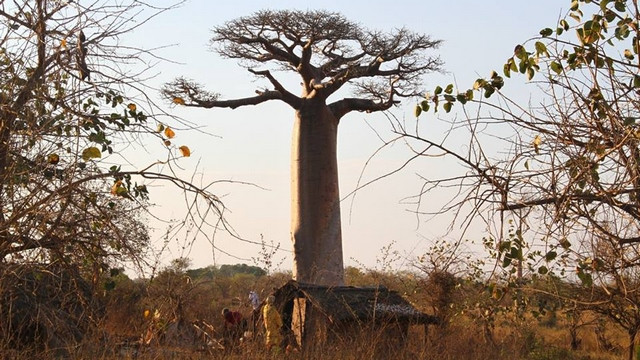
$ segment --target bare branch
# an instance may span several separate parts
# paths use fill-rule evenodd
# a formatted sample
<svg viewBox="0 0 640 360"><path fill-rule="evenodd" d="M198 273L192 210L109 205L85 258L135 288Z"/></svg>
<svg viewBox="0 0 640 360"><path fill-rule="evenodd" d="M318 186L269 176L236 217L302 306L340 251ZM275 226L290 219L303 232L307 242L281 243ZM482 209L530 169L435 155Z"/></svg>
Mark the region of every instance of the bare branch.
<svg viewBox="0 0 640 360"><path fill-rule="evenodd" d="M250 72L256 75L260 75L266 77L272 83L274 87L276 92L280 93L283 101L290 105L291 107L295 109L299 108L301 99L286 90L272 75L268 70L261 71L257 71L249 69Z"/></svg>
<svg viewBox="0 0 640 360"><path fill-rule="evenodd" d="M339 119L351 111L367 112L367 113L387 110L394 105L399 103L399 101L389 101L383 102L365 99L355 98L345 98L329 105L331 112Z"/></svg>
<svg viewBox="0 0 640 360"><path fill-rule="evenodd" d="M178 78L172 82L164 85L162 89L162 94L164 98L174 104L182 105L190 107L213 108L219 107L222 108L230 108L234 109L241 106L252 105L256 105L271 100L285 100L279 91L256 91L257 96L238 99L226 100L218 100L219 96L218 94L207 92L198 84L182 78ZM287 99L291 102L295 99Z"/></svg>

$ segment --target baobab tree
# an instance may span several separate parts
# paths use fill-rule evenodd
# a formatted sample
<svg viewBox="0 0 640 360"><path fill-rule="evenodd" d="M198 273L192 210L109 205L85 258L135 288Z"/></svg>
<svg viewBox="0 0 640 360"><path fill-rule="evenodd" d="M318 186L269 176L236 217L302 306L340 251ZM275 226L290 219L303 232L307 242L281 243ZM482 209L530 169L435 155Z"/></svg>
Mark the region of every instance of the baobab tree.
<svg viewBox="0 0 640 360"><path fill-rule="evenodd" d="M236 99L223 99L219 94L206 91L201 85L180 77L165 86L162 93L168 100L180 105L205 108L235 108L277 100L284 102L296 111L293 131L291 171L292 175L291 234L294 250L294 277L299 281L330 285L343 284L343 265L337 159L336 154L337 129L341 118L352 111L375 112L384 111L399 103L399 98L418 96L421 75L441 69L441 62L437 56L430 56L428 52L438 47L440 41L402 29L387 33L368 30L336 13L325 11L273 11L267 10L234 20L213 29L211 48L225 58L236 59L254 75L267 80L271 87L257 90L255 95ZM286 88L283 82L277 78L278 72L296 72L301 78L301 90L298 95ZM331 96L348 85L356 96L333 100Z"/></svg>

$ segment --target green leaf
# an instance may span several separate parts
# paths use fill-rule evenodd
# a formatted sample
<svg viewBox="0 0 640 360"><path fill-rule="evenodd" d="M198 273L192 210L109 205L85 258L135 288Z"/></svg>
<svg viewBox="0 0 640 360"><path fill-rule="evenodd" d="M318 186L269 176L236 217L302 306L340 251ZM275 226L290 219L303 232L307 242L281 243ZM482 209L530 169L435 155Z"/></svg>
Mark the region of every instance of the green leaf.
<svg viewBox="0 0 640 360"><path fill-rule="evenodd" d="M556 252L552 250L548 252L547 253L545 256L545 260L548 262L553 261L557 256L557 252Z"/></svg>
<svg viewBox="0 0 640 360"><path fill-rule="evenodd" d="M581 17L579 13L575 12L568 15L576 21L576 22L580 22L581 21Z"/></svg>
<svg viewBox="0 0 640 360"><path fill-rule="evenodd" d="M453 84L449 84L449 86L448 84L444 91L447 94L451 94L453 90Z"/></svg>
<svg viewBox="0 0 640 360"><path fill-rule="evenodd" d="M443 92L441 91L443 90L441 86L437 86L434 90L434 94L437 95L438 95Z"/></svg>
<svg viewBox="0 0 640 360"><path fill-rule="evenodd" d="M580 269L577 274L578 277L581 281L583 286L587 287L591 287L593 284L593 280L591 275L587 273L586 273L581 269Z"/></svg>
<svg viewBox="0 0 640 360"><path fill-rule="evenodd" d="M503 67L503 71L504 75L508 78L510 78L511 66L509 62L507 62Z"/></svg>
<svg viewBox="0 0 640 360"><path fill-rule="evenodd" d="M495 91L494 88L490 87L486 88L485 87L484 96L485 98L489 98Z"/></svg>
<svg viewBox="0 0 640 360"><path fill-rule="evenodd" d="M614 8L620 12L625 12L626 10L626 8L625 1L620 0L616 0L614 4Z"/></svg>
<svg viewBox="0 0 640 360"><path fill-rule="evenodd" d="M450 112L452 107L452 103L450 102L445 102L447 103L443 104L443 107L446 113L449 113Z"/></svg>
<svg viewBox="0 0 640 360"><path fill-rule="evenodd" d="M538 273L542 275L544 275L548 273L548 268L545 266L540 266L539 270L538 268Z"/></svg>
<svg viewBox="0 0 640 360"><path fill-rule="evenodd" d="M640 75L634 75L633 82L633 87L638 88L640 87Z"/></svg>
<svg viewBox="0 0 640 360"><path fill-rule="evenodd" d="M570 6L570 10L572 11L574 11L578 10L579 6L579 4L578 0L574 0L574 2L573 0Z"/></svg>
<svg viewBox="0 0 640 360"><path fill-rule="evenodd" d="M603 11L607 10L607 6L610 2L612 0L601 0L600 5L601 10Z"/></svg>
<svg viewBox="0 0 640 360"><path fill-rule="evenodd" d="M594 24L593 20L589 20L584 23L583 28L587 31L591 30L592 29Z"/></svg>
<svg viewBox="0 0 640 360"><path fill-rule="evenodd" d="M545 28L540 31L540 35L544 36L542 37L547 37L553 34L553 30L550 28Z"/></svg>
<svg viewBox="0 0 640 360"><path fill-rule="evenodd" d="M123 186L121 186L116 189L116 195L125 197L128 193L128 190Z"/></svg>
<svg viewBox="0 0 640 360"><path fill-rule="evenodd" d="M423 100L422 102L421 100L420 107L421 107L423 112L428 112L430 108L430 105L428 100Z"/></svg>
<svg viewBox="0 0 640 360"><path fill-rule="evenodd" d="M473 90L470 89L466 91L466 97L468 101L469 99L469 101L473 100L474 96L473 94Z"/></svg>
<svg viewBox="0 0 640 360"><path fill-rule="evenodd" d="M607 10L604 15L606 20L609 22L611 22L615 20L616 19L616 15L615 12L611 11L612 10Z"/></svg>
<svg viewBox="0 0 640 360"><path fill-rule="evenodd" d="M570 16L578 22L579 22L582 20L582 16L585 14L581 12L583 11L579 9L568 15Z"/></svg>
<svg viewBox="0 0 640 360"><path fill-rule="evenodd" d="M524 61L520 61L519 66L519 72L523 74L525 74L529 66L528 61L522 60Z"/></svg>
<svg viewBox="0 0 640 360"><path fill-rule="evenodd" d="M562 71L562 65L558 62L556 61L552 61L550 65L551 70L555 72L556 74L560 74Z"/></svg>
<svg viewBox="0 0 640 360"><path fill-rule="evenodd" d="M532 67L528 67L527 70L527 79L529 80L533 79L533 78L535 74L535 72L533 68Z"/></svg>
<svg viewBox="0 0 640 360"><path fill-rule="evenodd" d="M522 45L518 44L515 48L514 50L514 54L517 58L522 59L526 58L527 54L527 53L525 49Z"/></svg>
<svg viewBox="0 0 640 360"><path fill-rule="evenodd" d="M577 36L580 41L584 44L588 44L588 43L585 39L585 32L583 28L580 28L576 30Z"/></svg>
<svg viewBox="0 0 640 360"><path fill-rule="evenodd" d="M526 169L527 170L531 169L530 168L529 166L529 162L527 159L524 164L524 165Z"/></svg>
<svg viewBox="0 0 640 360"><path fill-rule="evenodd" d="M501 243L500 241L498 248L499 252L505 252L505 251L510 249L511 247L511 241L502 241Z"/></svg>
<svg viewBox="0 0 640 360"><path fill-rule="evenodd" d="M456 100L460 102L462 105L466 104L467 100L466 95L464 94L459 94L456 96Z"/></svg>
<svg viewBox="0 0 640 360"><path fill-rule="evenodd" d="M539 55L544 54L548 55L547 49L545 44L539 41L538 40L535 44L536 53Z"/></svg>
<svg viewBox="0 0 640 360"><path fill-rule="evenodd" d="M497 76L493 78L491 82L491 86L498 90L499 90L503 87L504 83L503 77Z"/></svg>
<svg viewBox="0 0 640 360"><path fill-rule="evenodd" d="M513 259L517 259L522 260L522 252L521 248L515 246L511 248L510 251L509 257L510 257Z"/></svg>
<svg viewBox="0 0 640 360"><path fill-rule="evenodd" d="M84 149L82 153L82 158L84 161L88 161L89 159L96 158L101 158L101 151L96 147L90 147L85 149Z"/></svg>
<svg viewBox="0 0 640 360"><path fill-rule="evenodd" d="M479 78L474 82L473 87L474 90L479 90L477 89L483 88L486 83L486 80Z"/></svg>
<svg viewBox="0 0 640 360"><path fill-rule="evenodd" d="M565 31L569 29L569 25L568 23L565 19L561 19L559 23L560 25Z"/></svg>

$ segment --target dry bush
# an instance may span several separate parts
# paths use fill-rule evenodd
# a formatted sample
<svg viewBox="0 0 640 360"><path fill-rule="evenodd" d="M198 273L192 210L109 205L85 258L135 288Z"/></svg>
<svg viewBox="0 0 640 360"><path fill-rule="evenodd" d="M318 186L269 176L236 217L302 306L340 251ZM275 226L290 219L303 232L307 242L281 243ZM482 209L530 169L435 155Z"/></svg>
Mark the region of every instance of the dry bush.
<svg viewBox="0 0 640 360"><path fill-rule="evenodd" d="M103 286L110 290L104 290L103 295L105 304L105 314L101 321L101 329L111 336L117 339L129 339L137 337L143 332L144 322L143 316L144 312L143 300L146 295L146 287L144 282L139 280L132 280L122 273L118 272L112 271L112 275L105 279Z"/></svg>
<svg viewBox="0 0 640 360"><path fill-rule="evenodd" d="M461 282L452 274L445 271L432 271L427 277L424 283L427 299L436 316L440 319L442 324L447 324L449 320L454 314L454 308L453 306L456 301L456 286Z"/></svg>
<svg viewBox="0 0 640 360"><path fill-rule="evenodd" d="M28 264L30 265L5 265L0 268L0 332L1 350L7 352L42 353L65 354L68 348L73 347L82 340L94 324L93 320L100 315L101 308L94 300L91 286L82 278L78 272L69 267L58 267L51 265Z"/></svg>

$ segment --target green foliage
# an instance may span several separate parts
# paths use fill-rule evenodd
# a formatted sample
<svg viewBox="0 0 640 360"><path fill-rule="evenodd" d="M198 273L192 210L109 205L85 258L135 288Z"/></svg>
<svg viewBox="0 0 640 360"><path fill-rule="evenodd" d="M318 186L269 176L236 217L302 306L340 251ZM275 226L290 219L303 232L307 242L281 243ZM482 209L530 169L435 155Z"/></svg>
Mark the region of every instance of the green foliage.
<svg viewBox="0 0 640 360"><path fill-rule="evenodd" d="M516 45L513 55L507 59L503 67L503 75L509 79L514 72L526 75L527 80L533 80L536 74L542 71L553 80L553 76L560 76L564 69L574 71L593 65L598 68L606 68L612 73L616 72L616 63L623 61L632 61L638 56L638 20L631 14L626 0L608 0L600 1L599 5L583 0L571 1L570 11L567 17L560 19L556 27L546 27L539 32L541 38L531 40L534 46L532 50L527 49L528 43ZM467 90L460 90L458 94L465 94L464 96L444 99L442 86L436 86L433 97L427 95L426 100L432 103L434 111L437 111L440 103L448 113L455 103L465 104L470 98ZM473 85L472 90L483 92L484 98L489 98L504 86L502 78L493 71L488 79L478 79ZM612 49L622 49L623 59L608 54L602 50L608 46ZM563 46L564 50L558 54L551 54L548 48L555 45ZM454 90L450 83L446 88L445 94L452 94ZM585 17L582 7L588 7L589 16ZM574 38L580 42L570 46ZM575 33L569 33L569 29L575 29Z"/></svg>
<svg viewBox="0 0 640 360"><path fill-rule="evenodd" d="M242 274L251 275L257 277L265 276L268 273L262 268L245 264L235 264L231 265L225 264L219 267L213 266L209 266L202 268L192 269L186 270L186 274L194 280L211 280L218 277L234 277L235 275Z"/></svg>
<svg viewBox="0 0 640 360"><path fill-rule="evenodd" d="M247 274L257 276L262 276L266 275L266 271L263 269L258 267L245 264L235 264L233 265L221 265L219 269L219 273L223 276L231 277L237 274Z"/></svg>

